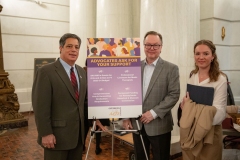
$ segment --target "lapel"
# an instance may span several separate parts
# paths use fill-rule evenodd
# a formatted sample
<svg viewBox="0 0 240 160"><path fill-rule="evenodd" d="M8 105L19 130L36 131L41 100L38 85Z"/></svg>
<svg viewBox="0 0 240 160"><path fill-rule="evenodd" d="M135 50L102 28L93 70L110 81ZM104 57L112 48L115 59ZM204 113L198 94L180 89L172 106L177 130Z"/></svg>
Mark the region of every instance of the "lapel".
<svg viewBox="0 0 240 160"><path fill-rule="evenodd" d="M149 94L152 89L154 85L154 84L159 76L163 68L164 62L159 56L158 62L157 60L156 66L153 72L148 88L143 102L144 102L149 95ZM145 65L143 61L142 66L142 75L143 77L144 67Z"/></svg>
<svg viewBox="0 0 240 160"><path fill-rule="evenodd" d="M66 86L72 97L75 101L77 104L77 101L75 97L74 91L70 80L64 68L60 62L59 59L55 62L55 67L56 67L55 69L57 73L62 80L63 82Z"/></svg>
<svg viewBox="0 0 240 160"><path fill-rule="evenodd" d="M75 64L76 67L79 79L79 92L78 90L79 94L79 101L80 103L80 99L83 97L80 95L84 95L83 85L82 87L80 84L84 84L83 79L84 75L83 74L82 76L83 72L81 72L80 67L76 65Z"/></svg>

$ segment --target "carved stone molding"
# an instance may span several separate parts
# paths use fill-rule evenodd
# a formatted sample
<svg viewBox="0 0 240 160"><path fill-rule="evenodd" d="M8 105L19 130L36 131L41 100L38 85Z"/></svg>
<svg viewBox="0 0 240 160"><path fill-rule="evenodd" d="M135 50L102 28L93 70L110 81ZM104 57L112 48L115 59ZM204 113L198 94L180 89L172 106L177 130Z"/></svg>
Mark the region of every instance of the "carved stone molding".
<svg viewBox="0 0 240 160"><path fill-rule="evenodd" d="M27 121L22 114L18 112L20 104L19 106L18 98L16 93L14 93L15 89L13 84L11 84L11 83L7 76L4 76L0 75L0 129L7 128L13 128L26 126L28 125Z"/></svg>

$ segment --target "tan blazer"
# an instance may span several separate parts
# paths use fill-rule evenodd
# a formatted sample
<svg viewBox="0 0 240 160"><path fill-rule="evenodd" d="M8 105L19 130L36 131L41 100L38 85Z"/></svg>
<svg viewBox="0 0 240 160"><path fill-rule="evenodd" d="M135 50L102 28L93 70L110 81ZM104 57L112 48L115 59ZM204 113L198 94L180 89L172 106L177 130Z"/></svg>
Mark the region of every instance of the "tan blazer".
<svg viewBox="0 0 240 160"><path fill-rule="evenodd" d="M217 111L215 107L211 106L209 106L205 107L205 105L199 104L197 104L191 100L185 102L182 112L182 116L180 120L180 144L182 149L185 150L191 150L192 153L196 158L199 154L204 144L213 144L214 134L214 126L212 126L213 119L216 112Z"/></svg>
<svg viewBox="0 0 240 160"><path fill-rule="evenodd" d="M84 141L84 100L86 92L86 74L84 70L80 66L76 65L76 67L80 84L79 97L79 102L77 102L75 98L74 91L69 78L65 70L59 60L48 65L44 66L38 70L33 84L32 91L32 101L38 133L38 142L41 146L41 141L42 137L50 134L54 134L56 138L56 144L54 150L67 150L75 148L77 145L79 137Z"/></svg>
<svg viewBox="0 0 240 160"><path fill-rule="evenodd" d="M171 110L175 105L177 102L179 98L180 93L179 70L177 66L160 58L159 59L154 70L144 99L143 102L143 108L142 112L144 113L149 110L153 109L158 116L158 117L149 123L144 125L146 132L148 136L154 136L164 134L170 132L173 128L173 122ZM132 119L132 122L134 129L137 129L135 119ZM142 62L142 76L143 74L145 65L143 60ZM140 123L140 128L142 127L142 123Z"/></svg>

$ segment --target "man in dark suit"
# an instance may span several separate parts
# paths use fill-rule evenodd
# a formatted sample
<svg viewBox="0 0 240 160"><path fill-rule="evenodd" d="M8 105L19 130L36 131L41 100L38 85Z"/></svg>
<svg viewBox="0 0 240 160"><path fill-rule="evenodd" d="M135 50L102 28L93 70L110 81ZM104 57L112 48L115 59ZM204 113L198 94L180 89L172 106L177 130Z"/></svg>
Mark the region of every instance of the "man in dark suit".
<svg viewBox="0 0 240 160"><path fill-rule="evenodd" d="M141 132L146 149L148 157L150 153L150 145L151 147L154 160L169 160L170 153L171 137L171 132L173 128L173 122L171 110L177 102L179 98L180 92L179 71L177 66L171 63L164 60L159 56L161 52L162 46L162 35L154 31L148 31L144 37L144 50L146 55L146 59L142 61L142 68L143 102L142 108L143 113L140 119L140 126ZM144 160L146 159L144 150L141 142L140 135L134 133L133 136L134 144L135 156L137 160ZM127 119L123 121L123 127L126 129L130 129L132 128L137 129L136 123L134 119L131 120Z"/></svg>
<svg viewBox="0 0 240 160"><path fill-rule="evenodd" d="M55 62L44 66L37 71L32 88L32 101L38 133L38 142L44 149L44 160L82 160L82 153L84 138L84 101L86 93L86 74L83 68L75 64L76 61L79 55L79 51L81 43L81 39L76 35L68 33L62 36L59 42L60 46L60 58Z"/></svg>

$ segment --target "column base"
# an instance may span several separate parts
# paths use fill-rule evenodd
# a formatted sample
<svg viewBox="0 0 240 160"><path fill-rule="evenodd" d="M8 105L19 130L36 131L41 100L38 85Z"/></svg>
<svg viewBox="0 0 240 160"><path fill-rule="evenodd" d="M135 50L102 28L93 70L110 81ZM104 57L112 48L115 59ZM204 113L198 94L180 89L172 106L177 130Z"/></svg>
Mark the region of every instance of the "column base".
<svg viewBox="0 0 240 160"><path fill-rule="evenodd" d="M0 124L0 130L6 129L10 129L24 127L28 126L28 120L25 118L21 118L12 120L5 121L1 121Z"/></svg>

